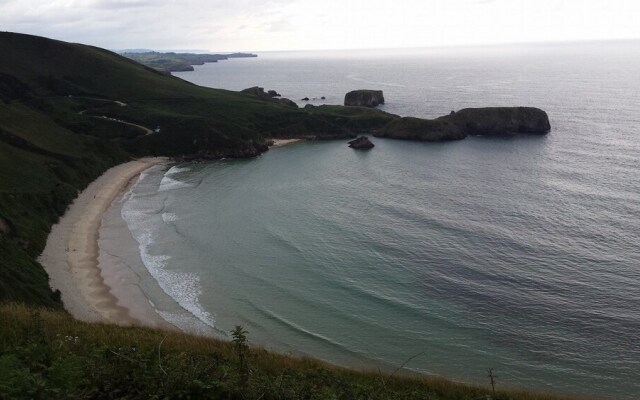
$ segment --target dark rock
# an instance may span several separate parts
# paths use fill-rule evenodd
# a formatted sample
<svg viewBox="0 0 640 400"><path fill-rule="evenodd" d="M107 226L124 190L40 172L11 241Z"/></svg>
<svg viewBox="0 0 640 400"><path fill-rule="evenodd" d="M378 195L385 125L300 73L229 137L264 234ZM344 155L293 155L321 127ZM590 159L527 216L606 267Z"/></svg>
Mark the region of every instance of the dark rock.
<svg viewBox="0 0 640 400"><path fill-rule="evenodd" d="M298 108L298 105L294 102L291 100L287 98L280 98L276 99L274 98L273 100L284 105L294 108Z"/></svg>
<svg viewBox="0 0 640 400"><path fill-rule="evenodd" d="M395 119L374 134L373 136L400 139L426 141L436 141L459 140L471 135L500 136L511 136L517 134L547 134L550 130L550 124L546 112L537 108L525 107L491 107L487 108L470 108L461 110L433 120L406 117Z"/></svg>
<svg viewBox="0 0 640 400"><path fill-rule="evenodd" d="M345 95L344 106L356 106L375 107L385 102L383 92L379 90L357 90L349 92Z"/></svg>
<svg viewBox="0 0 640 400"><path fill-rule="evenodd" d="M547 113L541 109L530 107L489 107L485 108L469 108L461 110L440 119L446 119L452 122L463 130L467 135L506 136L511 136L519 133L526 134L545 134L549 132L551 128Z"/></svg>
<svg viewBox="0 0 640 400"><path fill-rule="evenodd" d="M398 139L425 141L443 141L464 139L467 135L464 131L450 121L444 121L440 119L431 120L409 117L404 117L395 119L380 130L374 133L374 136Z"/></svg>
<svg viewBox="0 0 640 400"><path fill-rule="evenodd" d="M256 86L254 87L248 88L241 91L241 93L246 93L254 95L258 97L263 100L272 101L294 108L298 108L297 104L289 99L285 98L274 98L280 96L276 91L270 90L267 92L261 87ZM275 93L275 95L272 94Z"/></svg>
<svg viewBox="0 0 640 400"><path fill-rule="evenodd" d="M304 101L309 101L309 98L307 97L305 97L300 100Z"/></svg>
<svg viewBox="0 0 640 400"><path fill-rule="evenodd" d="M321 100L325 100L325 96L323 96L322 95Z"/></svg>
<svg viewBox="0 0 640 400"><path fill-rule="evenodd" d="M264 88L256 86L245 89L240 92L243 93L247 93L252 94L264 99L270 99L274 96L272 96L267 92L265 92Z"/></svg>
<svg viewBox="0 0 640 400"><path fill-rule="evenodd" d="M339 140L352 139L356 137L356 134L347 131L343 131L340 133L320 133L313 137L313 140L323 141L326 140Z"/></svg>
<svg viewBox="0 0 640 400"><path fill-rule="evenodd" d="M267 143L260 143L251 141L253 142L246 142L240 145L233 147L212 148L200 151L196 153L185 155L181 157L176 157L178 160L190 162L190 161L207 160L226 158L253 158L269 150Z"/></svg>
<svg viewBox="0 0 640 400"><path fill-rule="evenodd" d="M374 147L374 144L365 136L361 136L353 140L348 142L350 147L354 149L370 149Z"/></svg>

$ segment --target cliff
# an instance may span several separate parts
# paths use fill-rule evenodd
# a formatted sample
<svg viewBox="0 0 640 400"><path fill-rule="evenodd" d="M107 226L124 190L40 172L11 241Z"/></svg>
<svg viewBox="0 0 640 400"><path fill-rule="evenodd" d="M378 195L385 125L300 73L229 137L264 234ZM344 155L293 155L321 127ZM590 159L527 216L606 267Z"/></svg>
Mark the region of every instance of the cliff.
<svg viewBox="0 0 640 400"><path fill-rule="evenodd" d="M373 136L397 139L427 141L437 141L460 140L472 135L493 136L512 136L518 134L547 134L550 130L550 123L546 112L537 108L527 107L489 107L485 108L467 108L433 120L429 120L409 117L398 118L379 130Z"/></svg>
<svg viewBox="0 0 640 400"><path fill-rule="evenodd" d="M450 121L462 129L467 135L504 136L509 136L517 134L545 134L549 132L551 128L547 113L537 108L529 107L489 107L485 108L467 108L454 113L444 118Z"/></svg>
<svg viewBox="0 0 640 400"><path fill-rule="evenodd" d="M379 90L357 90L349 92L345 95L344 106L354 106L375 107L385 102L383 92Z"/></svg>

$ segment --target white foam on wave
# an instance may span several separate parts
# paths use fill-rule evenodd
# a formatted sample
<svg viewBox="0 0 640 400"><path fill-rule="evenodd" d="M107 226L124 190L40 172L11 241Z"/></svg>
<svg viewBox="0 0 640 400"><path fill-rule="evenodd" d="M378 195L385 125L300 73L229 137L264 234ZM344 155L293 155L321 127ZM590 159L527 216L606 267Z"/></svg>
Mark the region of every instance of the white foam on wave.
<svg viewBox="0 0 640 400"><path fill-rule="evenodd" d="M178 216L176 214L172 213L163 213L162 216L163 221L168 224L169 223L174 222L178 220Z"/></svg>
<svg viewBox="0 0 640 400"><path fill-rule="evenodd" d="M158 214L144 206L148 198L137 197L133 191L128 197L121 210L121 214L133 236L139 245L139 253L144 265L163 291L168 295L179 305L200 321L213 329L215 325L215 320L212 314L205 310L199 303L199 298L202 293L199 276L191 272L172 271L167 268L171 256L162 254L154 254L151 250L159 221ZM161 219L169 218L175 214L163 213ZM175 316L170 318L175 322L179 322ZM157 311L160 315L164 317L163 312ZM167 319L168 322L173 323L171 320ZM145 208L150 212L145 212Z"/></svg>
<svg viewBox="0 0 640 400"><path fill-rule="evenodd" d="M187 172L191 171L191 168L186 167L182 167L174 166L170 168L165 175L172 175L183 172Z"/></svg>
<svg viewBox="0 0 640 400"><path fill-rule="evenodd" d="M167 176L164 176L161 181L158 191L162 192L163 191L174 190L176 189L192 187L190 184L173 179Z"/></svg>
<svg viewBox="0 0 640 400"><path fill-rule="evenodd" d="M165 173L160 183L158 191L165 191L178 189L183 188L194 187L190 184L173 178L171 177L179 173L191 171L191 168L183 167L173 166Z"/></svg>

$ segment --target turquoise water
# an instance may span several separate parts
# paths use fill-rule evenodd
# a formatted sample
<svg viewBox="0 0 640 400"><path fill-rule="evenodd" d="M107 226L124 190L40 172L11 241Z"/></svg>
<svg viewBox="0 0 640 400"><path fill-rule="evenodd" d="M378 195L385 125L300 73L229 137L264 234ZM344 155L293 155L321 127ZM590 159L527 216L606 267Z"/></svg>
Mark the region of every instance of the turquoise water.
<svg viewBox="0 0 640 400"><path fill-rule="evenodd" d="M406 64L373 55L274 55L198 67L193 78L246 87L256 83L285 93L325 96L330 103L355 85L352 77L385 85L386 109L405 115L439 114L468 105L534 105L549 110L553 130L547 137L471 138L458 142L433 144L374 139L376 147L368 152L353 152L344 141L301 143L275 149L253 160L226 160L153 169L143 176L127 197L122 212L148 270L175 304L167 318L187 330L195 322L223 335L239 323L247 328L252 342L284 352L309 355L345 365L392 369L418 353L406 368L469 382L485 383L486 368L493 367L502 385L633 399L640 390L640 183L637 134L640 121L638 45L634 42L608 47L599 45L562 53L565 59L557 60L558 49L534 48L527 52L500 51L496 54L426 54ZM286 67L289 82L278 74ZM412 75L415 85L405 85ZM392 94L402 92L400 101Z"/></svg>

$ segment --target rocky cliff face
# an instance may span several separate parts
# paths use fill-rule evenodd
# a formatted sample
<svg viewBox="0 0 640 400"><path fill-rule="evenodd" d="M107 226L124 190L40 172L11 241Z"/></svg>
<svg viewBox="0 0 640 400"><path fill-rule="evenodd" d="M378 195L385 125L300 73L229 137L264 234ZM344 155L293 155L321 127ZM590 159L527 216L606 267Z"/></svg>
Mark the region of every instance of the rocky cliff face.
<svg viewBox="0 0 640 400"><path fill-rule="evenodd" d="M542 110L530 107L489 107L487 108L469 108L432 120L407 117L399 118L389 123L382 129L374 133L374 136L399 139L426 141L436 141L459 140L471 135L498 136L510 136L518 134L547 134L550 130L550 124L547 114Z"/></svg>
<svg viewBox="0 0 640 400"><path fill-rule="evenodd" d="M348 142L350 148L363 150L370 149L374 147L374 144L365 136L361 136L356 139Z"/></svg>
<svg viewBox="0 0 640 400"><path fill-rule="evenodd" d="M468 136L464 131L450 121L436 120L431 120L409 117L402 117L391 122L381 130L373 134L377 137L382 137L407 140L430 141L434 142L438 141L461 140Z"/></svg>
<svg viewBox="0 0 640 400"><path fill-rule="evenodd" d="M254 87L248 88L241 91L241 93L246 93L254 95L258 97L263 100L276 102L294 108L298 108L297 104L291 100L287 98L281 98L279 93L273 90L266 91L261 87L256 86Z"/></svg>
<svg viewBox="0 0 640 400"><path fill-rule="evenodd" d="M354 106L375 107L380 104L384 104L384 99L383 92L379 90L357 90L349 92L345 95L344 106Z"/></svg>
<svg viewBox="0 0 640 400"><path fill-rule="evenodd" d="M526 134L547 134L551 129L549 120L546 112L537 108L529 107L488 107L486 108L467 108L441 118L452 122L469 135L505 136L509 136L521 133Z"/></svg>

